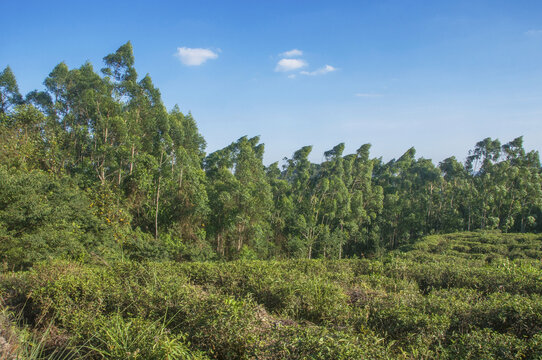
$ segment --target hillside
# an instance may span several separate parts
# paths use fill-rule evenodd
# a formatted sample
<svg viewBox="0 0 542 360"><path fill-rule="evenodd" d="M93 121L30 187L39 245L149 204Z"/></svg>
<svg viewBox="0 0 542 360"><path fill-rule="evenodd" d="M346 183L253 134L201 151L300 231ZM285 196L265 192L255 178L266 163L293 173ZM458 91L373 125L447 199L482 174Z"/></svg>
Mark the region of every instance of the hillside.
<svg viewBox="0 0 542 360"><path fill-rule="evenodd" d="M96 265L59 261L38 264L26 272L3 272L0 279L3 330L0 335L8 342L3 345L4 352L42 354L44 358L166 359L284 359L434 358L445 359L539 359L542 355L542 236L530 234L503 234L496 232L465 233L424 237L419 241L383 256L367 259L206 262L118 262ZM60 357L46 357L53 353Z"/></svg>
<svg viewBox="0 0 542 360"><path fill-rule="evenodd" d="M234 1L96 1L91 2L35 1L2 1L2 35L0 39L0 360L196 359L201 360L517 359L542 360L542 1Z"/></svg>

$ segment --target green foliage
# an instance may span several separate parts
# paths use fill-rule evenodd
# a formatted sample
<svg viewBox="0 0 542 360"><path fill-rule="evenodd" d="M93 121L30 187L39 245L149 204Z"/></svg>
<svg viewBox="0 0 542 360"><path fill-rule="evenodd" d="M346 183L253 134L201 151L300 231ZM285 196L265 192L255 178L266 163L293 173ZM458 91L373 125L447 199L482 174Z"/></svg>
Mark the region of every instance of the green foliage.
<svg viewBox="0 0 542 360"><path fill-rule="evenodd" d="M304 146L280 164L263 165L264 147L259 138L246 136L211 154L204 153L206 144L191 113L183 114L177 105L168 113L149 74L139 79L130 41L104 58L105 67L98 74L89 62L71 70L64 62L56 66L44 81L45 89L22 96L9 66L0 73L0 260L4 273L0 274L0 299L7 312L21 311L20 320L6 320L22 347L17 357L48 357L60 350L91 358L213 358L222 359L335 358L538 358L542 352L542 319L541 236L529 233L542 230L542 171L538 152L524 150L522 136L504 144L489 137L475 144L464 165L451 156L436 166L430 159L417 158L414 147L387 163L370 157L370 144L362 145L354 154L344 154L344 142L323 153L324 161L318 164L308 161L313 146ZM183 262L217 260L231 262Z"/></svg>
<svg viewBox="0 0 542 360"><path fill-rule="evenodd" d="M189 348L184 336L181 334L171 334L165 324L156 321L152 322L140 318L128 319L124 319L120 314L115 314L107 318L100 318L95 322L96 329L88 347L93 355L95 354L100 357L106 359L147 359L151 360L168 359L179 359L188 360L205 359L208 358L197 352L192 352Z"/></svg>
<svg viewBox="0 0 542 360"><path fill-rule="evenodd" d="M457 337L453 341L448 354L449 358L474 359L486 360L495 359L525 359L528 352L528 346L517 337L496 332L489 329L484 329L471 332ZM479 345L484 344L484 346Z"/></svg>
<svg viewBox="0 0 542 360"><path fill-rule="evenodd" d="M22 318L14 328L27 324L29 330L41 334L46 324L64 339L65 348L96 358L183 358L251 359L358 358L504 358L535 359L541 354L542 312L542 263L526 255L541 244L538 235L494 233L462 233L428 237L379 259L307 260L270 261L242 260L227 262L157 262L113 261L106 265L87 265L64 261L47 261L27 272L3 273L0 277L0 297L10 309L19 309ZM47 339L44 350L60 349Z"/></svg>
<svg viewBox="0 0 542 360"><path fill-rule="evenodd" d="M22 97L19 91L17 82L11 69L8 65L0 74L0 118L7 113L8 113L11 108L21 103L22 103Z"/></svg>
<svg viewBox="0 0 542 360"><path fill-rule="evenodd" d="M299 327L288 327L277 331L277 337L281 338L273 344L269 358L274 359L286 358L291 359L385 359L397 358L384 345L382 339L369 332L365 334L356 336L339 331L335 331L317 327L297 328Z"/></svg>
<svg viewBox="0 0 542 360"><path fill-rule="evenodd" d="M269 241L270 233L269 221L273 204L271 189L266 178L263 163L263 144L258 144L259 137L250 138L242 137L238 141L223 149L210 154L205 160L205 167L208 179L208 192L210 199L211 214L210 219L211 224L210 233L216 238L216 251L222 257L233 259L239 258L244 245L249 246L263 259L269 257L271 245Z"/></svg>
<svg viewBox="0 0 542 360"><path fill-rule="evenodd" d="M84 193L71 183L70 179L56 179L43 171L37 170L29 172L13 169L8 169L0 166L0 238L0 259L10 268L25 268L39 261L51 258L58 258L88 261L95 259L107 259L115 256L115 245L112 241L112 236L103 222L92 213L90 202Z"/></svg>
<svg viewBox="0 0 542 360"><path fill-rule="evenodd" d="M63 225L60 235L49 227L40 234L49 243L57 236L63 244L73 231L71 245L79 255L55 252L57 247L42 246L35 256L30 254L23 267L47 257L88 259L88 254L81 255L81 248L89 248L89 237L101 243L90 246L111 249L122 258L168 260L318 258L335 259L371 256L409 244L426 235L471 230L511 232L540 231L542 224L542 180L539 153L524 149L522 136L502 145L499 140L488 138L476 143L463 165L451 156L436 166L429 159L417 158L413 146L401 156L386 163L370 157L370 144L363 144L354 154L344 154L345 144L341 142L324 153L324 161L316 165L308 160L313 146L304 146L283 162L282 170L276 162L266 168L263 164L264 146L258 137L242 137L228 146L210 154L205 154L205 142L192 115L182 113L176 105L168 113L150 76L138 77L131 42L104 57L104 67L99 74L89 62L71 70L65 63L58 64L44 81L45 89L32 91L24 97L19 92L15 76L9 67L0 73L0 167L29 173L46 172L56 181L71 179L68 191L84 191L94 205L94 215L107 226L98 240L93 230L82 227L76 231ZM56 228L58 223L79 224L75 216L49 217L46 226ZM19 239L33 235L24 230ZM7 237L4 225L0 230L0 236ZM40 241L26 238L26 244Z"/></svg>

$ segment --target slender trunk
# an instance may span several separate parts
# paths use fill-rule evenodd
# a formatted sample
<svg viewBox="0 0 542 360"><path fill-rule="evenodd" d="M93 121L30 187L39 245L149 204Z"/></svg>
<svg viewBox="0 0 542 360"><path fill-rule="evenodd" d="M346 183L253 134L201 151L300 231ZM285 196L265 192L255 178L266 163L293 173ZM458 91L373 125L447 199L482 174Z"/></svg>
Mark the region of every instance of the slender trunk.
<svg viewBox="0 0 542 360"><path fill-rule="evenodd" d="M161 174L161 169L163 157L163 151L161 154L160 163L159 174L157 188L156 202L155 217L155 238L157 241L158 237L158 220L159 202L160 194Z"/></svg>
<svg viewBox="0 0 542 360"><path fill-rule="evenodd" d="M119 187L121 183L122 171L122 160L119 165L118 183Z"/></svg>
<svg viewBox="0 0 542 360"><path fill-rule="evenodd" d="M155 238L157 241L158 237L158 217L159 205L160 191L160 187L161 177L160 175L158 179L157 192L156 200L155 217Z"/></svg>
<svg viewBox="0 0 542 360"><path fill-rule="evenodd" d="M132 175L134 159L135 145L136 144L132 144L131 151L131 156L130 167L129 174Z"/></svg>
<svg viewBox="0 0 542 360"><path fill-rule="evenodd" d="M100 177L102 184L105 184L105 156L102 161L100 175L101 173Z"/></svg>
<svg viewBox="0 0 542 360"><path fill-rule="evenodd" d="M309 244L308 253L308 259L311 259L312 253L312 240L313 242L312 235L312 231L309 227L309 231L308 229L306 237L307 239Z"/></svg>
<svg viewBox="0 0 542 360"><path fill-rule="evenodd" d="M343 230L344 232L342 221L341 222L340 226L341 230L341 239L339 243L339 261L342 257L342 246L343 248L342 235L344 234Z"/></svg>
<svg viewBox="0 0 542 360"><path fill-rule="evenodd" d="M471 225L471 208L469 205L468 216L468 222L467 231L469 231L470 233Z"/></svg>
<svg viewBox="0 0 542 360"><path fill-rule="evenodd" d="M242 242L243 244L242 237L243 227L242 225L238 225L238 237L237 250L239 253L242 247Z"/></svg>
<svg viewBox="0 0 542 360"><path fill-rule="evenodd" d="M102 161L98 163L97 168L96 166L95 170L102 185L106 184L105 183L105 176L104 165L105 159L102 159Z"/></svg>

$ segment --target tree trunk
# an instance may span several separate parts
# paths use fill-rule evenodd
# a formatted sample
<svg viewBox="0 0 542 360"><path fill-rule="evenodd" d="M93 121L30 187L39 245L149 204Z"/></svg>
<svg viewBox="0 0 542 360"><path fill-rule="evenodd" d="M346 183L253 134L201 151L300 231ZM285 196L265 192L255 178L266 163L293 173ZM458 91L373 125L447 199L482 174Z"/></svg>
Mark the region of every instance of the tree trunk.
<svg viewBox="0 0 542 360"><path fill-rule="evenodd" d="M119 165L118 183L119 187L121 183L122 171L122 160Z"/></svg>
<svg viewBox="0 0 542 360"><path fill-rule="evenodd" d="M238 254L241 250L243 242L242 235L243 230L244 226L240 225L238 225L238 237L237 250Z"/></svg>
<svg viewBox="0 0 542 360"><path fill-rule="evenodd" d="M157 241L158 237L158 220L159 202L160 194L161 174L161 169L163 157L163 152L161 153L159 173L157 188L156 202L155 217L155 238Z"/></svg>
<svg viewBox="0 0 542 360"><path fill-rule="evenodd" d="M136 144L132 144L131 151L131 156L130 167L129 174L132 175L134 159L135 145Z"/></svg>

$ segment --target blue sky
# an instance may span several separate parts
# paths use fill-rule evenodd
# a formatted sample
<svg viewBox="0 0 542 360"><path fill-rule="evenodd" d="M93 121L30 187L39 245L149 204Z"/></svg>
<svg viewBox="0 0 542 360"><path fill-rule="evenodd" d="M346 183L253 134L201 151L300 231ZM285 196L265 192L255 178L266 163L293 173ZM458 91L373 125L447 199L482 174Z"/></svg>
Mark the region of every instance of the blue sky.
<svg viewBox="0 0 542 360"><path fill-rule="evenodd" d="M526 148L542 151L542 1L461 1L385 1L310 1L247 1L91 1L2 1L2 30L0 34L0 68L11 65L22 93L43 88L42 82L56 64L64 60L71 69L89 60L100 70L103 58L129 40L133 43L138 75L150 74L169 110L176 103L185 112L191 111L208 144L207 152L219 149L244 135L259 135L266 145L265 164L280 160L305 145L313 145L312 161L320 162L323 152L344 141L348 154L367 142L372 144L372 156L387 160L398 157L411 146L415 146L418 155L438 161L452 155L463 161L476 142L486 137L499 138L503 143L523 134Z"/></svg>

